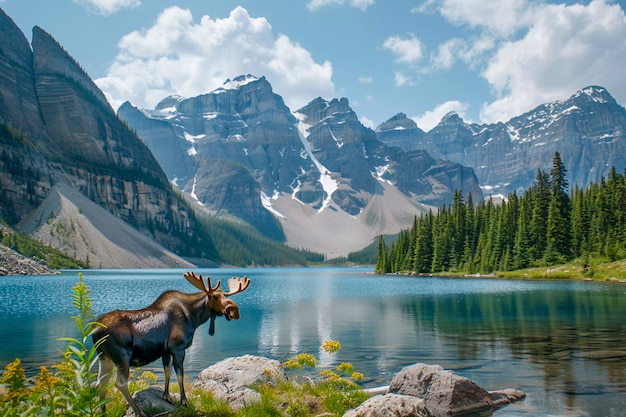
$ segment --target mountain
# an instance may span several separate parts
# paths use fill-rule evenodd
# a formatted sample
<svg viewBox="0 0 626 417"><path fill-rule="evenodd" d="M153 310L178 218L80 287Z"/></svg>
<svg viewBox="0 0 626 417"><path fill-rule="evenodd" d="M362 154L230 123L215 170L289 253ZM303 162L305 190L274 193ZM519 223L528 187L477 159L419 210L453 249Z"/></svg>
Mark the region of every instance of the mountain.
<svg viewBox="0 0 626 417"><path fill-rule="evenodd" d="M604 87L590 86L579 91L567 99L544 104L505 123L485 124L467 124L455 113L448 113L432 131L425 132L403 114L399 114L377 127L377 137L386 144L400 147L407 151L419 149L424 150L434 157L448 160L473 168L485 193L507 195L513 191L521 192L534 183L537 170L550 171L554 153L559 152L567 170L567 178L570 184L584 187L605 177L613 166L619 171L626 169L626 110L618 104Z"/></svg>
<svg viewBox="0 0 626 417"><path fill-rule="evenodd" d="M318 97L296 112L290 110L264 77L243 75L227 81L217 90L193 98L167 97L153 109L138 109L128 102L119 107L118 114L144 141L159 161L171 181L213 212L227 212L249 222L264 234L294 247L302 247L335 257L362 248L381 233L394 233L412 223L414 216L428 207L451 202L454 190L461 189L481 199L482 194L473 171L456 163L432 159L423 151L407 152L386 145L377 139L375 132L361 124L346 98L327 100Z"/></svg>
<svg viewBox="0 0 626 417"><path fill-rule="evenodd" d="M65 194L77 192L137 232L129 235L125 251L135 251L138 257L147 235L155 243L149 258L161 258L161 265L181 266L180 258L167 255L168 249L182 255L198 257L217 257L210 238L197 224L194 213L169 182L167 177L148 148L114 113L103 94L69 54L47 33L37 26L33 30L32 47L11 19L0 9L0 152L0 216L14 226L51 198L56 198L61 183ZM75 227L79 217L66 218L63 212L49 209L39 223L39 228L24 227L44 241L66 250L70 247L79 248L82 237L75 234L71 241L62 241L53 230L43 233L51 223L62 227ZM101 267L145 266L141 263L120 263L106 255L113 247L105 245L96 253L90 253L90 259L99 259ZM90 220L94 225L104 216L101 212ZM84 212L79 218L82 225L86 220ZM99 247L91 240L91 251ZM56 204L61 207L76 207L68 204ZM122 229L122 223L115 223L115 227Z"/></svg>
<svg viewBox="0 0 626 417"><path fill-rule="evenodd" d="M188 268L194 265L164 248L149 237L141 233L122 220L87 198L74 188L62 183L56 183L46 200L18 224L18 228L23 232L37 239L48 242L51 246L67 248L67 242L73 242L72 247L67 252L76 259L86 260L91 267L142 268L160 268L173 267Z"/></svg>

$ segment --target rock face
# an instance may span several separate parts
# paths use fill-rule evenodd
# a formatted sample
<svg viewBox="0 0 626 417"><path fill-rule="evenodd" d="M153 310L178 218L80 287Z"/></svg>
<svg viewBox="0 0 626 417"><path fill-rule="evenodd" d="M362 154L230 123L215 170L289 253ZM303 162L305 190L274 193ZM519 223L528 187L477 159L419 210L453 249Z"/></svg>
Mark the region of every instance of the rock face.
<svg viewBox="0 0 626 417"><path fill-rule="evenodd" d="M454 191L460 189L481 199L482 193L472 170L455 163L433 159L424 152L407 152L386 145L378 140L375 133L361 124L345 98L327 101L319 97L293 113L265 79L247 75L230 80L214 92L191 98L167 97L153 109L138 109L126 102L117 112L141 137L159 160L170 180L213 211L225 211L245 220L267 235L295 246L335 255L346 255L348 251L360 249L380 233L393 233L411 224L415 214L424 210L424 205L437 206L451 201ZM329 247L328 242L341 233L353 239L336 239ZM379 201L381 197L391 201L383 207ZM350 225L345 231L338 225Z"/></svg>
<svg viewBox="0 0 626 417"><path fill-rule="evenodd" d="M487 124L467 124L455 113L447 114L437 126L428 132L424 132L402 114L397 115L379 126L376 130L378 138L389 145L399 146L407 151L421 149L433 157L445 159L473 168L485 193L507 195L513 191L521 192L533 184L537 169L550 171L555 151L559 152L567 170L567 178L570 184L585 187L591 182L599 182L603 175L605 178L613 165L620 172L626 168L626 110L616 102L606 89L596 86L590 86L579 91L567 99L544 104L505 123Z"/></svg>
<svg viewBox="0 0 626 417"><path fill-rule="evenodd" d="M198 257L214 255L203 252L202 248L210 248L209 238L196 228L195 221L186 203L173 191L167 177L148 148L114 113L103 94L74 60L52 37L39 27L33 29L32 50L24 36L10 18L0 9L0 139L0 217L15 225L48 198L57 183L67 184L98 205L162 245L178 252ZM120 267L114 263L102 263L102 267ZM39 235L43 241L52 243L49 236ZM60 249L66 249L72 243L66 242Z"/></svg>

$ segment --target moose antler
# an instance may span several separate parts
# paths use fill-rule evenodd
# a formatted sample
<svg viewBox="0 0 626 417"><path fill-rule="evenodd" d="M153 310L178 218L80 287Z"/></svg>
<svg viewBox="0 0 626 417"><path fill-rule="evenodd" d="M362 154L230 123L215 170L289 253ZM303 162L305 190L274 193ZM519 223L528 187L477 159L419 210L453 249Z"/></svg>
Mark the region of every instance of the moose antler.
<svg viewBox="0 0 626 417"><path fill-rule="evenodd" d="M194 272L185 272L184 276L193 286L204 292L208 294L212 294L221 287L221 282L219 279L215 287L212 287L211 283L211 279L208 275L207 278L208 288L205 284L202 275L196 276Z"/></svg>
<svg viewBox="0 0 626 417"><path fill-rule="evenodd" d="M229 292L224 295L229 296L242 292L247 289L250 284L250 279L246 276L242 277L244 278L238 277L231 277L228 281Z"/></svg>

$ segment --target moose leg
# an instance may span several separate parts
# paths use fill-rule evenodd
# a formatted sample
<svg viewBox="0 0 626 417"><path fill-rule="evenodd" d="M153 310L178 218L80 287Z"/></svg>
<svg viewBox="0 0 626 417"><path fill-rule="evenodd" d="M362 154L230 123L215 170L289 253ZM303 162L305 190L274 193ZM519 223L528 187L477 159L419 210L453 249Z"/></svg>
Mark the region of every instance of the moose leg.
<svg viewBox="0 0 626 417"><path fill-rule="evenodd" d="M184 373L183 366L185 355L185 351L186 350L183 349L173 352L173 363L177 378L179 386L181 397L181 404L186 407L188 404L184 388Z"/></svg>
<svg viewBox="0 0 626 417"><path fill-rule="evenodd" d="M163 399L171 403L172 402L171 397L169 392L170 380L172 372L172 353L165 353L162 357L162 361L164 370L165 380Z"/></svg>
<svg viewBox="0 0 626 417"><path fill-rule="evenodd" d="M128 388L128 384L130 376L130 369L128 364L124 363L118 366L118 369L116 382L116 386L123 395L127 401L133 409L137 417L148 417L139 407L135 400L131 395Z"/></svg>

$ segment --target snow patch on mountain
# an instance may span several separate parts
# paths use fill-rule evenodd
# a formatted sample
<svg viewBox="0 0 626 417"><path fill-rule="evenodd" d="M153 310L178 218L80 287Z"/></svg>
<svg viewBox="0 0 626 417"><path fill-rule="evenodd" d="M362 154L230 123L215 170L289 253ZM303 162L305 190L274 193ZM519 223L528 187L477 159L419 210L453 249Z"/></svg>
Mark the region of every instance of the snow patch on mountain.
<svg viewBox="0 0 626 417"><path fill-rule="evenodd" d="M195 175L193 181L192 189L190 193L190 194L194 200L195 199L200 205L202 205L204 204L200 201L195 192L197 183L197 175Z"/></svg>
<svg viewBox="0 0 626 417"><path fill-rule="evenodd" d="M338 183L332 178L331 173L323 164L321 164L313 154L307 139L309 133L308 131L311 126L305 123L306 116L301 113L294 112L294 115L298 121L296 126L300 139L307 154L311 159L317 169L320 173L319 181L321 184L325 194L325 197L320 208L317 212L321 212L331 204L333 194L338 188Z"/></svg>
<svg viewBox="0 0 626 417"><path fill-rule="evenodd" d="M234 80L227 79L221 87L213 91L213 93L218 94L230 90L236 90L247 84L254 82L260 79L252 75L248 74L249 75L240 76L233 79Z"/></svg>
<svg viewBox="0 0 626 417"><path fill-rule="evenodd" d="M384 179L383 176L388 170L390 166L388 163L387 165L375 167L375 174L373 171L372 174L378 181L387 183L390 185L394 185L391 181Z"/></svg>
<svg viewBox="0 0 626 417"><path fill-rule="evenodd" d="M261 201L264 208L271 212L273 214L283 219L285 218L285 216L277 210L273 208L272 204L272 200L276 200L279 196L278 190L274 190L274 192L272 196L268 196L265 192L261 191L260 194Z"/></svg>
<svg viewBox="0 0 626 417"><path fill-rule="evenodd" d="M336 143L338 148L340 148L342 147L344 143L343 140L337 138L330 127L331 126L328 126L329 134L330 132L331 136Z"/></svg>

